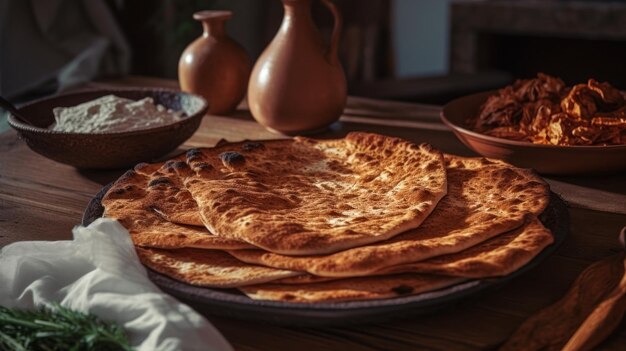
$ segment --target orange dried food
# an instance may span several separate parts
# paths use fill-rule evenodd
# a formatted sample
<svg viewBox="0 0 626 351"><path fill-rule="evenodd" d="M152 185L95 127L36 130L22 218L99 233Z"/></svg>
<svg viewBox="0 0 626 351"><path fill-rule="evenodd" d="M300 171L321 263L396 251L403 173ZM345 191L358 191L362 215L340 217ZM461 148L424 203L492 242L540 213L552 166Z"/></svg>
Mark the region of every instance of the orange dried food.
<svg viewBox="0 0 626 351"><path fill-rule="evenodd" d="M591 78L586 84L579 84L568 88L561 79L539 73L537 78L517 81L513 84L502 89L490 97L481 107L478 115L468 123L474 130L491 136L539 144L562 145L615 145L626 144L626 95L607 83L601 83Z"/></svg>
<svg viewBox="0 0 626 351"><path fill-rule="evenodd" d="M601 98L595 91L591 89L585 84L578 84L573 87L567 95L566 97L561 100L561 107L562 111L578 119L583 118L587 119L597 112L598 108L595 102Z"/></svg>
<svg viewBox="0 0 626 351"><path fill-rule="evenodd" d="M479 115L474 124L474 129L478 131L485 131L489 129L499 127L513 126L518 125L523 116L523 109L525 105L530 103L551 104L557 103L563 92L566 87L562 80L540 73L537 78L517 81L512 85L499 90L497 94L489 97L482 107Z"/></svg>
<svg viewBox="0 0 626 351"><path fill-rule="evenodd" d="M593 79L590 79L587 84L589 88L599 95L601 99L600 98L601 109L606 110L613 110L618 109L622 107L626 104L626 100L624 94L617 89L613 87L607 82L600 83Z"/></svg>

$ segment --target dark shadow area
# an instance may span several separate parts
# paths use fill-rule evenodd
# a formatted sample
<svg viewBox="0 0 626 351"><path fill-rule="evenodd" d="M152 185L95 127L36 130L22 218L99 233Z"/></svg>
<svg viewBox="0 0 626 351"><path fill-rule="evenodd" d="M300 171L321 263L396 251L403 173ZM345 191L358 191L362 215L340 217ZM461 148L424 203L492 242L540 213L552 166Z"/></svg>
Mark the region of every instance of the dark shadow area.
<svg viewBox="0 0 626 351"><path fill-rule="evenodd" d="M518 78L530 78L536 76L537 71L560 77L569 85L583 83L592 78L601 81L608 81L614 86L621 89L626 88L626 45L624 41L618 40L583 38L549 37L527 35L481 34L479 40L480 60L478 64L481 69L492 69L508 73L512 76Z"/></svg>
<svg viewBox="0 0 626 351"><path fill-rule="evenodd" d="M75 169L81 176L104 186L114 181L127 171L130 167L127 168L112 170L88 169Z"/></svg>
<svg viewBox="0 0 626 351"><path fill-rule="evenodd" d="M603 175L572 176L548 176L548 178L567 183L591 189L600 190L621 195L626 195L626 183L624 180L624 171L620 172L617 172L613 174ZM626 203L622 205L626 208Z"/></svg>

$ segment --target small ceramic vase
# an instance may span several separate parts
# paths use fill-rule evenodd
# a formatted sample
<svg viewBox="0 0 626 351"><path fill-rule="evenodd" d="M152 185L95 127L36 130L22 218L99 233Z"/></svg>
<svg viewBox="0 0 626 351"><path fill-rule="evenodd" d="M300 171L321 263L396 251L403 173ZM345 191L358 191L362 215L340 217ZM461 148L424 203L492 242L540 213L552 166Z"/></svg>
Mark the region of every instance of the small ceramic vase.
<svg viewBox="0 0 626 351"><path fill-rule="evenodd" d="M294 134L322 129L337 120L343 112L347 96L347 90L345 74L338 58L338 48L342 23L342 18L336 6L329 0L321 1L334 14L335 23L328 48L325 44L313 21L311 14L312 0L283 0L285 12L282 24L277 34L258 60L253 69L248 87L248 105L255 119L261 124L271 130L287 134Z"/></svg>
<svg viewBox="0 0 626 351"><path fill-rule="evenodd" d="M227 114L235 110L245 93L250 71L250 60L244 49L227 35L224 27L225 21L232 17L232 11L202 11L194 14L193 18L202 22L204 31L202 36L190 44L183 53L179 62L179 82L182 90L200 95L208 101L210 114Z"/></svg>

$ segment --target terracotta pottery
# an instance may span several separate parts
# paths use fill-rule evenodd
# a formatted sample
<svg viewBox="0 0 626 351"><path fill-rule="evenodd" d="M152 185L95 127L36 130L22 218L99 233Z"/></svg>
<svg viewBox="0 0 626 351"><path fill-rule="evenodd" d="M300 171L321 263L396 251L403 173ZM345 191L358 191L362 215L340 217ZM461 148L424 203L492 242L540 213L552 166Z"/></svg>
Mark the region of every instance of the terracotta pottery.
<svg viewBox="0 0 626 351"><path fill-rule="evenodd" d="M347 93L345 74L338 58L338 48L342 23L341 15L335 5L329 0L321 1L333 14L335 21L329 47L326 46L312 19L311 12L312 0L283 0L285 12L282 24L275 37L259 58L253 69L248 87L248 104L253 115L258 122L271 130L287 134L292 134L322 129L335 121L341 116L346 101Z"/></svg>
<svg viewBox="0 0 626 351"><path fill-rule="evenodd" d="M202 11L194 14L194 19L201 21L204 29L203 35L188 46L183 53L179 62L179 79L181 90L203 96L209 102L209 112L213 114L226 114L233 111L244 96L250 71L250 61L246 51L226 34L224 26L226 20L232 18L232 11Z"/></svg>
<svg viewBox="0 0 626 351"><path fill-rule="evenodd" d="M465 124L468 119L476 116L481 106L494 91L489 91L470 95L453 100L444 106L441 115L441 119L454 133L461 142L477 153L485 157L501 159L518 167L531 168L542 174L561 175L623 174L626 169L626 145L592 146L568 146L533 144L529 142L512 140L485 135L468 129Z"/></svg>

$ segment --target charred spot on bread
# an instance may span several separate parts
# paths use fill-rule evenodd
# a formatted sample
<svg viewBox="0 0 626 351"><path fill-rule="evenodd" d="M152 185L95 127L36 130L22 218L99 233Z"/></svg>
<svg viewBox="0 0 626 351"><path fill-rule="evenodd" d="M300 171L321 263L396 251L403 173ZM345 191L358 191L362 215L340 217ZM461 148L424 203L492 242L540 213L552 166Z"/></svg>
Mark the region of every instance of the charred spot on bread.
<svg viewBox="0 0 626 351"><path fill-rule="evenodd" d="M196 169L204 171L213 169L213 166L210 164L206 162L201 162L195 166Z"/></svg>
<svg viewBox="0 0 626 351"><path fill-rule="evenodd" d="M186 156L189 157L193 157L201 154L201 152L200 150L196 148L191 148L193 149L189 149L186 153Z"/></svg>
<svg viewBox="0 0 626 351"><path fill-rule="evenodd" d="M171 173L169 174L175 173L176 165L177 162L181 162L182 161L170 160L164 164L162 168L164 173Z"/></svg>
<svg viewBox="0 0 626 351"><path fill-rule="evenodd" d="M237 152L233 151L227 151L222 153L221 154L220 152L219 157L224 165L228 167L231 167L242 164L245 162L245 157L241 154Z"/></svg>
<svg viewBox="0 0 626 351"><path fill-rule="evenodd" d="M262 143L256 142L244 142L242 146L242 150L245 151L251 151L256 149L260 149L265 147Z"/></svg>
<svg viewBox="0 0 626 351"><path fill-rule="evenodd" d="M282 297L287 301L291 301L297 298L296 297L296 296L292 294L288 293L287 293Z"/></svg>
<svg viewBox="0 0 626 351"><path fill-rule="evenodd" d="M414 290L414 288L410 286L406 285L398 285L400 286L393 287L391 290L398 295L404 295L412 293Z"/></svg>
<svg viewBox="0 0 626 351"><path fill-rule="evenodd" d="M174 169L184 169L189 168L187 164L185 162L181 161L175 161L170 164L166 166L169 168Z"/></svg>
<svg viewBox="0 0 626 351"><path fill-rule="evenodd" d="M199 149L195 148L191 149L186 152L186 157L188 162L192 161L201 157L202 153Z"/></svg>
<svg viewBox="0 0 626 351"><path fill-rule="evenodd" d="M171 184L171 182L168 178L162 177L158 178L157 178L150 181L148 185L150 187L154 187L163 184L167 184L167 185Z"/></svg>

